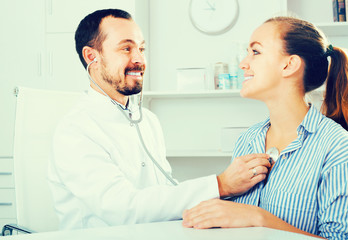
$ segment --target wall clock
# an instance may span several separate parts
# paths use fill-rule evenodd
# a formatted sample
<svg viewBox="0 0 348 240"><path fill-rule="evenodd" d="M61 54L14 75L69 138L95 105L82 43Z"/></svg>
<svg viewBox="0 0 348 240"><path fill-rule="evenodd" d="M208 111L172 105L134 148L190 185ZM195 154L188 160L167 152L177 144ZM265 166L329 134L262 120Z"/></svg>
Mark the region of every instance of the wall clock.
<svg viewBox="0 0 348 240"><path fill-rule="evenodd" d="M231 29L237 21L239 12L239 6L237 0L191 0L189 7L189 15L192 23L196 29L203 33L210 35L216 35L224 33Z"/></svg>

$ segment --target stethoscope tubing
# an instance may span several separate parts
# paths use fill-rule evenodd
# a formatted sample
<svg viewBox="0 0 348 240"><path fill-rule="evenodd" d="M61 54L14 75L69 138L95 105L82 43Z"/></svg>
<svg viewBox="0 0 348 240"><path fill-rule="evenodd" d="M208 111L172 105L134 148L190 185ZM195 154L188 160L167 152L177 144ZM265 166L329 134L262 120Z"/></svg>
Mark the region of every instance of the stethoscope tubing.
<svg viewBox="0 0 348 240"><path fill-rule="evenodd" d="M139 138L142 146L148 156L152 161L154 164L160 171L174 186L178 185L176 181L170 176L168 174L160 165L155 159L149 151L143 139L143 137L141 133L140 128L138 124L142 121L143 116L142 111L142 102L140 98L138 105L139 109L139 118L135 120L126 114L125 110L131 111L129 109L125 109L116 101L111 98L91 77L89 72L89 68L92 63L96 61L94 60L88 64L86 68L86 70L88 77L98 88L113 104L117 106L118 109L122 112L125 117L131 124L135 126Z"/></svg>

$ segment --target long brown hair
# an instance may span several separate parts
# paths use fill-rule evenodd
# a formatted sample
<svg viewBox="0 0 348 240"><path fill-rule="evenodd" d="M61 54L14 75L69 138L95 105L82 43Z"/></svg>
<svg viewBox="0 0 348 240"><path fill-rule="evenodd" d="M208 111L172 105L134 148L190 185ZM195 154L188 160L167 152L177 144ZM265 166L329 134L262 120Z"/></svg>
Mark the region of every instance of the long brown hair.
<svg viewBox="0 0 348 240"><path fill-rule="evenodd" d="M348 85L347 81L348 63L347 56L345 52L341 49L337 47L333 47L332 52L330 55L331 61L326 85L326 89L324 101L322 107L322 109L325 115L331 118L343 126L348 131Z"/></svg>
<svg viewBox="0 0 348 240"><path fill-rule="evenodd" d="M284 43L284 50L287 54L300 56L304 60L305 65L303 81L304 91L309 92L323 85L326 79L326 88L325 95L322 107L322 112L328 117L332 119L348 130L348 85L347 81L348 69L348 60L347 55L343 49L328 44L328 41L324 34L312 24L306 21L292 17L274 17L265 22L273 22L278 24L281 32L281 38Z"/></svg>

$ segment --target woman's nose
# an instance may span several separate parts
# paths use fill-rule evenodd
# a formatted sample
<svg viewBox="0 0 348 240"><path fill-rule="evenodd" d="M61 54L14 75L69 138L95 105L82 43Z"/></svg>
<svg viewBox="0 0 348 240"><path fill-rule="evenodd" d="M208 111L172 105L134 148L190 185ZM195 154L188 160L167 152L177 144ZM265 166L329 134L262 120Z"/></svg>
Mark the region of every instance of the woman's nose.
<svg viewBox="0 0 348 240"><path fill-rule="evenodd" d="M240 63L239 66L240 69L244 70L249 68L248 57L247 55Z"/></svg>

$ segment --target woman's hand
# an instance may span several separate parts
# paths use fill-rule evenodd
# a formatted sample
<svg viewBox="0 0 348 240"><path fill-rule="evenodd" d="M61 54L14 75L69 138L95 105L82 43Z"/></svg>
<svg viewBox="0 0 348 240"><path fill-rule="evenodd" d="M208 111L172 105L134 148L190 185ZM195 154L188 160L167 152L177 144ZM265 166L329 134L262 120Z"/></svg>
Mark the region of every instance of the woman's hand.
<svg viewBox="0 0 348 240"><path fill-rule="evenodd" d="M319 236L308 233L293 226L265 210L259 207L251 205L216 199L212 199L207 201L202 202L191 209L184 211L182 226L201 229L216 227L228 228L253 227L265 227L277 229L285 231L293 232L321 238Z"/></svg>
<svg viewBox="0 0 348 240"><path fill-rule="evenodd" d="M263 210L258 207L252 205L248 205L234 202L217 199L214 199L202 202L195 207L189 210L185 210L183 214L183 223L182 223L184 227L190 227L202 229L204 228L221 227L225 228L232 227L248 227L257 226L261 225L262 221L262 212Z"/></svg>
<svg viewBox="0 0 348 240"><path fill-rule="evenodd" d="M269 154L251 154L235 158L233 161L225 171L217 177L219 188L220 197L235 196L241 195L246 192L256 184L265 179L271 165L269 161Z"/></svg>

